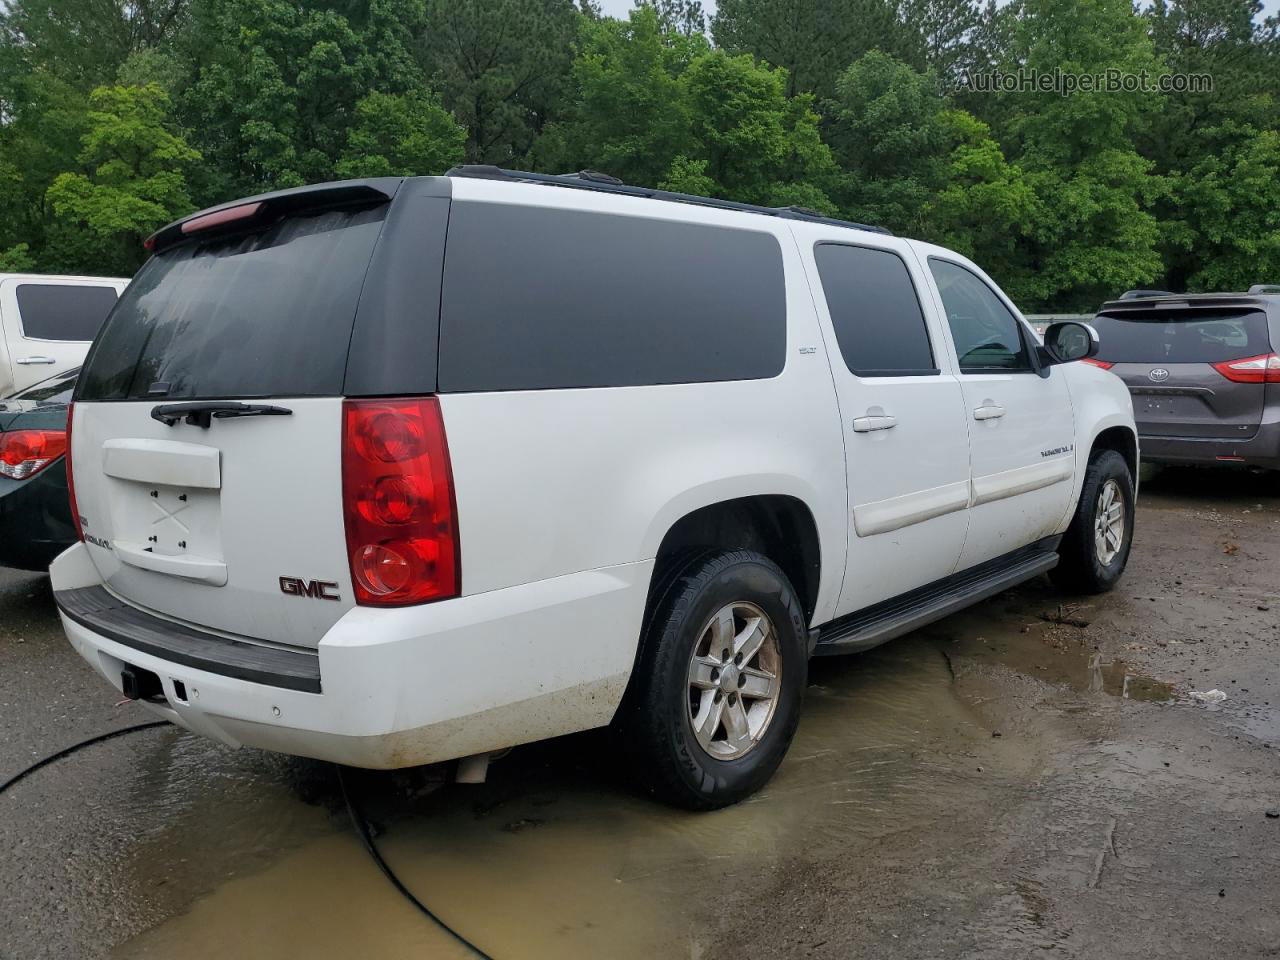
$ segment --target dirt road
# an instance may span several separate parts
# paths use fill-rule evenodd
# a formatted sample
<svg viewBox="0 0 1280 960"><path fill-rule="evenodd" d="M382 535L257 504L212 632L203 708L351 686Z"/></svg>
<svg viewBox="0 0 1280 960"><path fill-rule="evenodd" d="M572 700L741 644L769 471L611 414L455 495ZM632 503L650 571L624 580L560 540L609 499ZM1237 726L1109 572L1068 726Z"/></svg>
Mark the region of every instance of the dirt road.
<svg viewBox="0 0 1280 960"><path fill-rule="evenodd" d="M602 737L584 736L514 751L481 787L438 787L429 772L357 776L356 785L392 867L433 909L494 957L1026 957L1045 949L1069 958L1280 956L1280 816L1280 741L1280 480L1179 470L1145 483L1130 571L1115 594L1081 601L1038 581L867 655L815 662L801 731L780 773L759 797L715 815L678 814L637 797L609 771ZM165 728L102 744L40 772L0 799L0 957L210 957L467 956L392 891L352 835L332 767L223 747ZM45 578L0 574L0 779L56 746L147 717L92 676L61 638ZM1217 689L1227 698L1204 704L1189 695Z"/></svg>

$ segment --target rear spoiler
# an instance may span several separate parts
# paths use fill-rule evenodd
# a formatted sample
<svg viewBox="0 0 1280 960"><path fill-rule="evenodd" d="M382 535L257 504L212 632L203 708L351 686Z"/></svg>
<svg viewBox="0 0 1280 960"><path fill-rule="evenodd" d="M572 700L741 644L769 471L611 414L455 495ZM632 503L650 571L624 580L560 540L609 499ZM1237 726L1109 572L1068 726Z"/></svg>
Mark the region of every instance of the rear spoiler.
<svg viewBox="0 0 1280 960"><path fill-rule="evenodd" d="M392 200L404 178L388 177L332 182L282 190L236 200L199 211L164 226L148 237L144 244L149 253L155 254L174 246L193 234L243 228L247 224L267 222L298 211L387 202Z"/></svg>
<svg viewBox="0 0 1280 960"><path fill-rule="evenodd" d="M1265 297L1235 294L1223 295L1206 294L1198 295L1184 295L1118 300L1103 303L1096 314L1120 317L1131 320L1141 320L1144 316L1163 317L1174 314L1222 313L1228 311L1264 310L1274 301Z"/></svg>

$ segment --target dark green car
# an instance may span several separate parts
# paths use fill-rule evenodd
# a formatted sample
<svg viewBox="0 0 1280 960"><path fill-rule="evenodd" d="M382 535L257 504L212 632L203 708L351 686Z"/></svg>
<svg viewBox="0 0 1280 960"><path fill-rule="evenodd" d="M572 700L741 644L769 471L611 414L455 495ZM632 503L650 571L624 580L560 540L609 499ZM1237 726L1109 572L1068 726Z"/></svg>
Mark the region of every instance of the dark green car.
<svg viewBox="0 0 1280 960"><path fill-rule="evenodd" d="M0 401L0 565L44 572L51 561L78 539L71 517L65 462L67 410L79 371L78 367L44 381L14 396Z"/></svg>

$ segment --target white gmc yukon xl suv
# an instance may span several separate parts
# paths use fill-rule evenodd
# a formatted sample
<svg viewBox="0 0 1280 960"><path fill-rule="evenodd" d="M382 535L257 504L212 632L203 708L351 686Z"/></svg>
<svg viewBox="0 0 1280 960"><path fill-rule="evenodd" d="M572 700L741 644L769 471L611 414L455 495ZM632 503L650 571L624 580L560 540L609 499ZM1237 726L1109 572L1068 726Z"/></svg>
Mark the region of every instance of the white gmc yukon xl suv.
<svg viewBox="0 0 1280 960"><path fill-rule="evenodd" d="M626 186L596 173L555 177L468 166L446 176L342 182L283 191L206 210L162 229L147 242L152 255L112 312L86 360L70 418L69 477L82 540L52 564L54 592L70 642L111 684L173 722L220 741L379 769L483 755L516 744L609 725L640 784L667 801L699 810L731 803L759 788L779 766L799 721L809 656L861 651L1048 570L1075 590L1104 591L1120 577L1131 545L1138 450L1129 393L1117 377L1079 361L1097 351L1096 335L1084 324L1054 324L1041 344L1010 301L977 266L951 251L796 209L761 208Z"/></svg>

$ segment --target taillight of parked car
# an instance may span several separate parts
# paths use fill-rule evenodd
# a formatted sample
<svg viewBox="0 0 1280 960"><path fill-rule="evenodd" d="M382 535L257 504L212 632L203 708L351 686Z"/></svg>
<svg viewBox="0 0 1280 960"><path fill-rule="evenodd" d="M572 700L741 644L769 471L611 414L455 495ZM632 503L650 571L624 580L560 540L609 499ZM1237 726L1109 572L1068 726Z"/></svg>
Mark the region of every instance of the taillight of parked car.
<svg viewBox="0 0 1280 960"><path fill-rule="evenodd" d="M1114 363L1101 360L1094 358L1083 358L1082 362L1104 369L1109 369L1113 367Z"/></svg>
<svg viewBox="0 0 1280 960"><path fill-rule="evenodd" d="M1273 353L1264 355L1213 364L1214 368L1226 378L1235 382L1248 383L1280 383L1280 355Z"/></svg>
<svg viewBox="0 0 1280 960"><path fill-rule="evenodd" d="M343 456L344 508L348 551L356 601L361 605L404 606L457 596L461 588L456 506L447 443L439 403L435 397L344 401Z"/></svg>
<svg viewBox="0 0 1280 960"><path fill-rule="evenodd" d="M64 430L46 429L24 429L0 434L0 475L14 479L25 479L35 475L47 467L66 452L68 436Z"/></svg>

